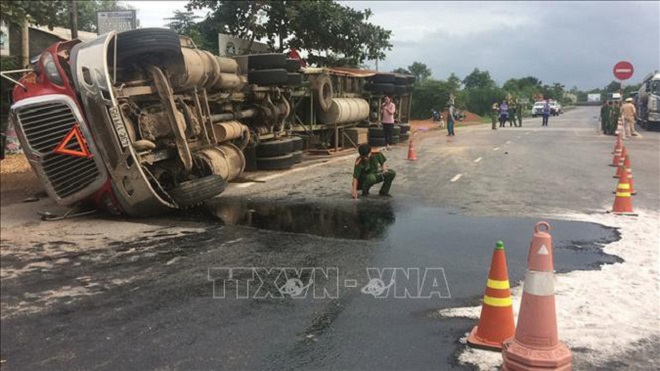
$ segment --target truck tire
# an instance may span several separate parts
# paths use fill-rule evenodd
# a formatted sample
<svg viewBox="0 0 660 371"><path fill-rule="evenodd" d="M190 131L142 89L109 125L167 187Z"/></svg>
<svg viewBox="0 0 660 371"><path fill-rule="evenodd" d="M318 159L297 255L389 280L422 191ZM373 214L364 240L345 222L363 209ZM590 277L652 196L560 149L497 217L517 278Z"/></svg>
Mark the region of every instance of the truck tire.
<svg viewBox="0 0 660 371"><path fill-rule="evenodd" d="M400 136L400 141L403 142L407 142L410 138L410 133L401 133Z"/></svg>
<svg viewBox="0 0 660 371"><path fill-rule="evenodd" d="M373 83L365 85L365 90L371 91L374 92L386 93L390 93L394 92L394 85L389 83Z"/></svg>
<svg viewBox="0 0 660 371"><path fill-rule="evenodd" d="M382 127L369 127L368 132L368 138L384 138L384 132Z"/></svg>
<svg viewBox="0 0 660 371"><path fill-rule="evenodd" d="M303 138L297 136L293 136L289 138L293 141L293 150L294 152L303 150L304 142Z"/></svg>
<svg viewBox="0 0 660 371"><path fill-rule="evenodd" d="M331 80L329 76L323 76L318 78L315 82L315 87L314 92L320 108L323 112L327 112L331 107L334 94Z"/></svg>
<svg viewBox="0 0 660 371"><path fill-rule="evenodd" d="M301 66L299 61L294 59L287 59L286 61L285 68L287 71L292 72L298 72L301 70Z"/></svg>
<svg viewBox="0 0 660 371"><path fill-rule="evenodd" d="M293 160L294 164L297 164L302 162L303 158L303 152L301 151L294 151L293 153L292 151Z"/></svg>
<svg viewBox="0 0 660 371"><path fill-rule="evenodd" d="M303 81L302 74L298 73L291 73L291 72L287 74L287 81L286 85L289 86L297 86L301 85Z"/></svg>
<svg viewBox="0 0 660 371"><path fill-rule="evenodd" d="M257 166L259 170L280 170L287 169L291 168L294 164L294 154L290 153L285 155L272 157L257 157Z"/></svg>
<svg viewBox="0 0 660 371"><path fill-rule="evenodd" d="M392 138L392 144L398 144L400 141L400 136L398 135L393 135Z"/></svg>
<svg viewBox="0 0 660 371"><path fill-rule="evenodd" d="M183 63L183 58L179 36L177 33L169 29L157 28L145 28L143 29L138 29L122 32L117 35L117 61L120 63L128 59L147 54L152 55L157 55L162 60L166 60L174 58L179 58L181 63Z"/></svg>
<svg viewBox="0 0 660 371"><path fill-rule="evenodd" d="M220 175L211 175L204 177L180 183L177 187L172 188L167 192L179 207L183 208L196 205L221 193L225 190L227 183Z"/></svg>
<svg viewBox="0 0 660 371"><path fill-rule="evenodd" d="M410 125L407 123L402 123L400 124L399 124L401 132L399 133L404 134L409 133L410 129Z"/></svg>
<svg viewBox="0 0 660 371"><path fill-rule="evenodd" d="M381 147L386 146L385 138L373 137L374 138L369 138L368 142L370 146L375 147Z"/></svg>
<svg viewBox="0 0 660 371"><path fill-rule="evenodd" d="M268 53L264 54L256 54L248 56L248 71L256 70L271 69L276 69L285 68L287 59L285 54L279 53Z"/></svg>
<svg viewBox="0 0 660 371"><path fill-rule="evenodd" d="M288 81L288 72L284 69L266 69L264 70L257 70L248 72L248 83L253 84L265 86L280 85L286 85Z"/></svg>
<svg viewBox="0 0 660 371"><path fill-rule="evenodd" d="M375 75L370 77L369 80L374 83L382 83L391 84L395 83L396 78L394 74L377 74Z"/></svg>
<svg viewBox="0 0 660 371"><path fill-rule="evenodd" d="M393 128L393 136L399 136L401 132L401 127L398 125L394 125Z"/></svg>
<svg viewBox="0 0 660 371"><path fill-rule="evenodd" d="M275 140L264 142L260 142L256 148L256 152L257 160L260 158L273 157L281 156L289 154L294 151L294 140L291 138L282 138L284 139Z"/></svg>

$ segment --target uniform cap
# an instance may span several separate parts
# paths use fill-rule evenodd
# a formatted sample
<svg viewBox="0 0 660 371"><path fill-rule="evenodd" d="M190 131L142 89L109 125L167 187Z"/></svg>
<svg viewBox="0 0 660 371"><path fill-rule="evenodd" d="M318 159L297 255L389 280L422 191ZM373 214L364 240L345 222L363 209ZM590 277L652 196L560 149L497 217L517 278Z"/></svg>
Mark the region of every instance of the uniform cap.
<svg viewBox="0 0 660 371"><path fill-rule="evenodd" d="M632 102L633 100L633 99L629 97L630 98L628 98L624 101L628 102Z"/></svg>

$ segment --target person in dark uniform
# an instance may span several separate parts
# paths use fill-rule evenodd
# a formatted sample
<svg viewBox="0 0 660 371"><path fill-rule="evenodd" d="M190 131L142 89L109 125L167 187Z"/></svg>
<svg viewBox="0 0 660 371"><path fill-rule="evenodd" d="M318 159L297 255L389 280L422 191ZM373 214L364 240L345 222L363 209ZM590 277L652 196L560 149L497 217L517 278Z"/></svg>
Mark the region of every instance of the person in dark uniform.
<svg viewBox="0 0 660 371"><path fill-rule="evenodd" d="M497 102L497 100L493 100L493 102L491 108L491 116L492 126L492 130L497 130L497 124L499 113L499 106Z"/></svg>
<svg viewBox="0 0 660 371"><path fill-rule="evenodd" d="M358 189L362 191L362 196L367 196L371 187L377 183L384 182L378 194L386 197L392 196L389 193L392 183L396 175L395 171L388 168L386 164L386 158L382 152L372 152L372 148L367 144L363 144L358 147L359 156L355 162L352 184L352 198L358 199Z"/></svg>
<svg viewBox="0 0 660 371"><path fill-rule="evenodd" d="M611 111L610 122L610 126L609 135L615 135L615 134L618 129L618 125L621 113L621 109L620 102L616 100L613 104ZM624 139L625 137L625 130L624 132Z"/></svg>
<svg viewBox="0 0 660 371"><path fill-rule="evenodd" d="M517 126L516 121L517 113L517 109L516 105L512 99L510 104L508 114L509 112L509 125L515 127Z"/></svg>
<svg viewBox="0 0 660 371"><path fill-rule="evenodd" d="M600 112L601 126L602 133L606 135L609 135L610 126L609 121L610 123L611 108L610 103L612 103L608 101L603 104L603 105Z"/></svg>
<svg viewBox="0 0 660 371"><path fill-rule="evenodd" d="M520 127L522 126L522 122L523 112L525 108L523 104L519 102L518 104L517 102L517 115L518 127Z"/></svg>

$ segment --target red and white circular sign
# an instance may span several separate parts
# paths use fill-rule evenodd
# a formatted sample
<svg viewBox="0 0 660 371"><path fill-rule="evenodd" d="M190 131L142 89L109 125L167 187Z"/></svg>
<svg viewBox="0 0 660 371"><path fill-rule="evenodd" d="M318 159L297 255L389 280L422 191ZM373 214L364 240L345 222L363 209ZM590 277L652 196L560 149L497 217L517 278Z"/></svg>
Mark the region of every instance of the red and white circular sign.
<svg viewBox="0 0 660 371"><path fill-rule="evenodd" d="M613 72L615 77L620 80L626 80L632 77L634 72L634 70L633 66L630 62L624 61L622 61L617 63L614 67Z"/></svg>

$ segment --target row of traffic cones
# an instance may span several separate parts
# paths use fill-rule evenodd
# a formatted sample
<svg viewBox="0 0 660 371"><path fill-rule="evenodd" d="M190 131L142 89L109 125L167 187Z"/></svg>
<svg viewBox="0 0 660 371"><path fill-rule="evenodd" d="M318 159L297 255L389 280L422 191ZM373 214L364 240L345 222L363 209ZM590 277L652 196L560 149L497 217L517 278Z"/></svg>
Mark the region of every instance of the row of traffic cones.
<svg viewBox="0 0 660 371"><path fill-rule="evenodd" d="M474 327L467 340L470 346L503 352L503 370L539 370L543 369L570 370L572 366L572 353L565 344L559 341L555 308L554 287L553 249L550 225L546 222L540 222L536 224L528 255L528 267L525 277L522 300L520 305L517 328L514 323L513 307L508 277L508 273L503 243L499 241L496 245L486 286L479 323Z"/></svg>
<svg viewBox="0 0 660 371"><path fill-rule="evenodd" d="M630 156L623 142L623 130L619 130L613 153L614 154L612 162L609 166L614 166L617 168L614 177L619 179L617 187L615 191L615 199L611 212L615 214L624 215L633 215L632 195L636 194L632 172Z"/></svg>

